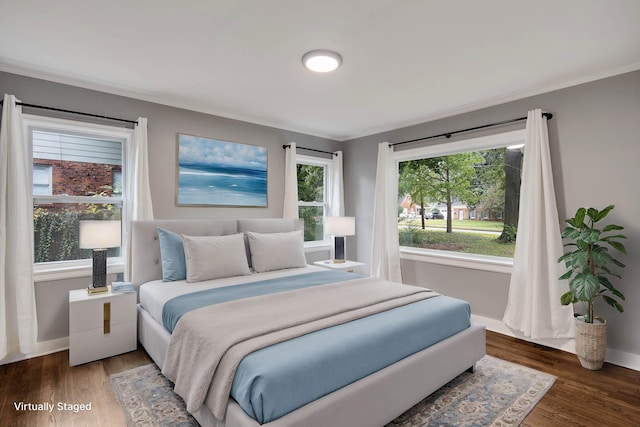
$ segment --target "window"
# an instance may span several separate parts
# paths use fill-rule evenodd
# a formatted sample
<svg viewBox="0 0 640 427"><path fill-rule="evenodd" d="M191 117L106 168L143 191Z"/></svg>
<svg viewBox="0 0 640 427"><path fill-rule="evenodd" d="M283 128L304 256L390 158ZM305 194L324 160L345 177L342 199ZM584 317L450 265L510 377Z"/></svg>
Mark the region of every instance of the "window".
<svg viewBox="0 0 640 427"><path fill-rule="evenodd" d="M52 195L52 167L48 165L33 164L33 195Z"/></svg>
<svg viewBox="0 0 640 427"><path fill-rule="evenodd" d="M123 171L114 169L112 172L112 195L119 195L121 196L123 192L123 187L122 172Z"/></svg>
<svg viewBox="0 0 640 427"><path fill-rule="evenodd" d="M515 247L523 149L514 145L524 143L524 131L516 131L481 138L407 150L397 152L399 200L403 200L403 205L398 207L399 213L406 209L408 199L412 205L408 209L426 213L415 218L399 215L398 221L400 245L406 247L512 258Z"/></svg>
<svg viewBox="0 0 640 427"><path fill-rule="evenodd" d="M304 220L304 242L321 242L325 241L323 227L324 219L327 214L327 188L328 176L331 165L331 160L307 156L297 155L298 203L298 207L299 217Z"/></svg>
<svg viewBox="0 0 640 427"><path fill-rule="evenodd" d="M124 163L123 146L131 134L131 130L34 116L25 116L29 141L32 148L33 174L34 259L36 263L69 262L91 258L91 249L79 249L79 220L119 220L123 218L124 198L122 167ZM110 248L108 257L117 258L121 256L120 248Z"/></svg>

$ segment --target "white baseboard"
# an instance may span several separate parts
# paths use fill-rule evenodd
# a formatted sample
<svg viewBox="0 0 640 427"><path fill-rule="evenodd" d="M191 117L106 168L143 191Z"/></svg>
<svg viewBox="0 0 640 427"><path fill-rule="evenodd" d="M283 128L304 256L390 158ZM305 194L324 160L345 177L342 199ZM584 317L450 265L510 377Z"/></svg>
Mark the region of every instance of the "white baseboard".
<svg viewBox="0 0 640 427"><path fill-rule="evenodd" d="M575 354L574 339L555 339L533 340L522 335L518 334L506 326L502 321L472 314L471 319L473 323L485 325L486 329L498 333L571 353ZM15 354L8 356L0 361L0 365L6 364L41 356L68 349L69 343L69 338L66 337L58 339L36 343L36 349L33 353L25 354ZM638 371L640 371L640 355L607 348L606 362Z"/></svg>
<svg viewBox="0 0 640 427"><path fill-rule="evenodd" d="M505 325L503 321L489 318L472 314L471 318L472 322L485 325L486 329L494 332L513 337L537 344L553 348L575 354L575 339L543 339L537 340L531 339L511 329ZM640 372L640 355L608 348L605 361L609 363L635 370Z"/></svg>
<svg viewBox="0 0 640 427"><path fill-rule="evenodd" d="M68 349L69 343L69 338L67 337L36 343L36 348L34 352L26 354L15 352L11 353L6 357L0 361L0 365L17 362L19 361L37 357L61 351Z"/></svg>

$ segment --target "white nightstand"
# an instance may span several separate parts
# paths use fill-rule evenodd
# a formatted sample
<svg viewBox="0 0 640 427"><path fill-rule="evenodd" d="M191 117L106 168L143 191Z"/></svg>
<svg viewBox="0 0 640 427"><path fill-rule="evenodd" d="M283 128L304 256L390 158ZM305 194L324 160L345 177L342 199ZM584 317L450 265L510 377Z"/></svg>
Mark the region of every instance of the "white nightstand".
<svg viewBox="0 0 640 427"><path fill-rule="evenodd" d="M342 263L335 263L331 260L322 260L320 261L316 261L313 263L314 265L326 268L350 272L354 272L354 270L367 264L355 261L346 260Z"/></svg>
<svg viewBox="0 0 640 427"><path fill-rule="evenodd" d="M137 346L137 326L136 293L108 293L88 295L86 289L69 290L69 364L73 366L135 350Z"/></svg>

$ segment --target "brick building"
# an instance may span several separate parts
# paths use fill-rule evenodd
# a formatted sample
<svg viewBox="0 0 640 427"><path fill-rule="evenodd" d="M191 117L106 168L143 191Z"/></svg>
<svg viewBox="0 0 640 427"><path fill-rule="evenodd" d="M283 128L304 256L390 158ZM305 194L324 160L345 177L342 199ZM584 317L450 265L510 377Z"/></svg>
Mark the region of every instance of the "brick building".
<svg viewBox="0 0 640 427"><path fill-rule="evenodd" d="M33 131L33 191L36 196L58 195L81 196L92 196L96 195L111 196L120 194L122 190L122 141L112 141L95 139L81 136L65 135L53 132L39 131Z"/></svg>

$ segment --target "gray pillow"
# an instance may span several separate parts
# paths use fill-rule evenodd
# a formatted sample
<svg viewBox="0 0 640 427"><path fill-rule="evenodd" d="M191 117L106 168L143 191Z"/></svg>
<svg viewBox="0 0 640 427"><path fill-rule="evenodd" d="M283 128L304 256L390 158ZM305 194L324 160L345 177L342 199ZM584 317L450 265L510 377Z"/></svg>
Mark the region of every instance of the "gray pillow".
<svg viewBox="0 0 640 427"><path fill-rule="evenodd" d="M257 272L261 272L298 267L303 267L307 266L304 251L304 244L302 230L278 233L268 233L264 234L252 232L246 232L249 244L250 251L253 269Z"/></svg>
<svg viewBox="0 0 640 427"><path fill-rule="evenodd" d="M244 236L240 234L223 236L192 236L182 235L185 253L186 269L186 280L190 283L207 280L251 274L249 268L245 251Z"/></svg>

